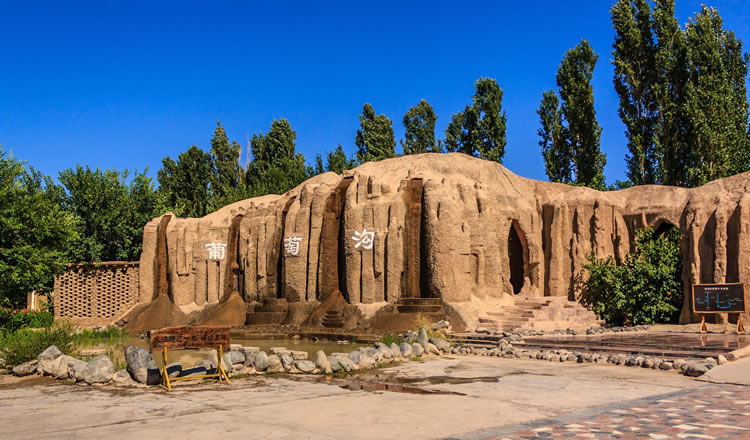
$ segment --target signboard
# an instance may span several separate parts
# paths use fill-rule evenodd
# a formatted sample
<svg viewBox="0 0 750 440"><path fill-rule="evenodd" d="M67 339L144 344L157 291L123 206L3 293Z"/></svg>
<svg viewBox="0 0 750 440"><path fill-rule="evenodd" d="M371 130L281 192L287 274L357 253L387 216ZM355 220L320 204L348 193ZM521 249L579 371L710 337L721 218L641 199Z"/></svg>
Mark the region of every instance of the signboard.
<svg viewBox="0 0 750 440"><path fill-rule="evenodd" d="M152 351L165 348L171 350L177 350L207 348L216 349L229 347L230 339L230 327L183 326L172 327L156 330L150 332L150 346Z"/></svg>
<svg viewBox="0 0 750 440"><path fill-rule="evenodd" d="M744 313L746 309L745 292L743 283L730 283L726 284L696 284L692 286L693 294L693 313Z"/></svg>

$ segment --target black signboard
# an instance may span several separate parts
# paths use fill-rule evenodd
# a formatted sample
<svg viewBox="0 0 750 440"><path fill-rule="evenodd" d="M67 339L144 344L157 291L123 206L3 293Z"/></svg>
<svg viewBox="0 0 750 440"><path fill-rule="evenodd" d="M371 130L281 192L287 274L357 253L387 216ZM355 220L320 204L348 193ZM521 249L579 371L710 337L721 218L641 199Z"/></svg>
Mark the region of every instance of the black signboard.
<svg viewBox="0 0 750 440"><path fill-rule="evenodd" d="M693 285L693 312L698 313L742 313L746 311L746 305L744 287L744 283L731 283L727 284L697 284Z"/></svg>

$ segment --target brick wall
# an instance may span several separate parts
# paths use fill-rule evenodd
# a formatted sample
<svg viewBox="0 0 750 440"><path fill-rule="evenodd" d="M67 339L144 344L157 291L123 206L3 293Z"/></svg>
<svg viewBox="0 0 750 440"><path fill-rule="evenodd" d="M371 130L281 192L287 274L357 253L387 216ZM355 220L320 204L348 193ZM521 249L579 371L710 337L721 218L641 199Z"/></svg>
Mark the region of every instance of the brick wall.
<svg viewBox="0 0 750 440"><path fill-rule="evenodd" d="M100 325L106 325L116 321L137 304L139 296L139 262L103 262L94 264L76 265L71 265L68 270L55 278L53 298L55 318L68 318L78 324L91 326Z"/></svg>

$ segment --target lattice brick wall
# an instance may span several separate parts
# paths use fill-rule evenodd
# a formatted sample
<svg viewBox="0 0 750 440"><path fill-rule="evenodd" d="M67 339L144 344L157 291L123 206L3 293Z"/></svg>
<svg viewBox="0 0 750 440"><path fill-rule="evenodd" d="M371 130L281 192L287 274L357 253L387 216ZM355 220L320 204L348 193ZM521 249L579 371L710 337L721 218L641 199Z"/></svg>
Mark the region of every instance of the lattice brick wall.
<svg viewBox="0 0 750 440"><path fill-rule="evenodd" d="M55 278L54 289L54 302L55 316L70 318L76 321L84 321L90 325L105 325L119 318L133 306L137 303L139 295L139 267L138 262L102 262L97 264L79 265L71 265L68 270Z"/></svg>

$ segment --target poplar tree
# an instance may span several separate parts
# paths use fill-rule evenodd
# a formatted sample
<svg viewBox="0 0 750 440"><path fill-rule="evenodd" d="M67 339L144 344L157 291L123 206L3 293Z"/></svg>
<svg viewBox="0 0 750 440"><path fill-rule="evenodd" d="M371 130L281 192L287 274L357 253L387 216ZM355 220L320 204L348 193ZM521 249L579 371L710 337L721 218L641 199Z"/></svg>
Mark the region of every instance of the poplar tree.
<svg viewBox="0 0 750 440"><path fill-rule="evenodd" d="M211 146L210 153L212 164L212 171L210 180L213 197L214 207L218 208L234 202L243 198L243 192L244 180L243 171L240 165L239 160L241 152L241 147L236 141L230 142L223 127L220 122L217 122L217 127L211 140Z"/></svg>
<svg viewBox="0 0 750 440"><path fill-rule="evenodd" d="M296 151L296 134L287 120L283 118L272 122L270 129L265 136L262 132L253 136L251 140L251 149L253 157L247 169L245 184L250 197L270 194L281 194L292 189L297 186L309 177L313 171L306 166L304 156Z"/></svg>
<svg viewBox="0 0 750 440"><path fill-rule="evenodd" d="M606 161L606 157L600 150L600 140L601 128L597 123L594 102L593 90L591 83L594 68L598 58L588 42L582 38L581 43L566 53L558 69L556 79L562 104L560 109L567 124L567 136L575 167L575 183L601 190L605 189L605 183L603 171Z"/></svg>
<svg viewBox="0 0 750 440"><path fill-rule="evenodd" d="M658 174L659 161L655 143L658 121L658 110L654 96L654 88L657 77L655 73L655 62L656 48L652 35L651 12L648 0L619 0L611 9L612 21L615 32L615 40L613 46L614 86L619 98L619 115L626 127L627 145L629 153L626 157L628 178L635 185L656 183L659 179Z"/></svg>
<svg viewBox="0 0 750 440"><path fill-rule="evenodd" d="M657 117L654 140L659 164L658 169L659 183L678 186L686 186L690 154L687 146L684 119L682 110L685 85L687 78L685 37L675 16L674 0L657 0L652 10L653 37L655 42L654 63L654 73L655 77L652 88Z"/></svg>
<svg viewBox="0 0 750 440"><path fill-rule="evenodd" d="M210 187L210 183L212 176L212 160L210 155L194 145L179 155L176 162L168 156L162 159L162 169L158 171L157 178L159 185L159 193L167 209L182 217L201 217L212 211L213 202Z"/></svg>
<svg viewBox="0 0 750 440"><path fill-rule="evenodd" d="M432 107L426 100L422 99L419 103L409 109L403 118L403 125L405 129L405 139L401 141L404 155L425 153L428 152L441 152L442 148L436 143L435 134L435 125L437 117Z"/></svg>
<svg viewBox="0 0 750 440"><path fill-rule="evenodd" d="M747 170L749 162L747 134L748 130L748 108L746 86L748 55L742 53L742 45L733 32L724 29L722 20L717 10L703 6L701 11L694 16L686 26L685 33L688 50L687 67L688 80L685 89L684 111L686 118L688 144L691 154L687 182L689 186L698 186L710 181Z"/></svg>
<svg viewBox="0 0 750 440"><path fill-rule="evenodd" d="M539 115L541 127L537 132L540 138L539 144L542 148L542 153L545 164L546 173L550 181L562 183L573 183L574 162L568 139L567 128L563 126L562 113L557 95L552 89L544 93L537 114Z"/></svg>
<svg viewBox="0 0 750 440"><path fill-rule="evenodd" d="M502 108L502 102L504 93L497 83L495 79L480 77L475 83L475 92L471 106L466 106L463 111L453 115L451 121L446 129L446 147L449 152L460 152L496 162L502 163L507 141L506 136L506 127L507 117L506 113Z"/></svg>
<svg viewBox="0 0 750 440"><path fill-rule="evenodd" d="M359 117L360 123L360 128L357 132L355 138L355 144L358 148L357 157L359 163L362 163L396 157L395 148L396 143L391 120L383 114L379 115L376 114L371 104L364 104L362 113Z"/></svg>

